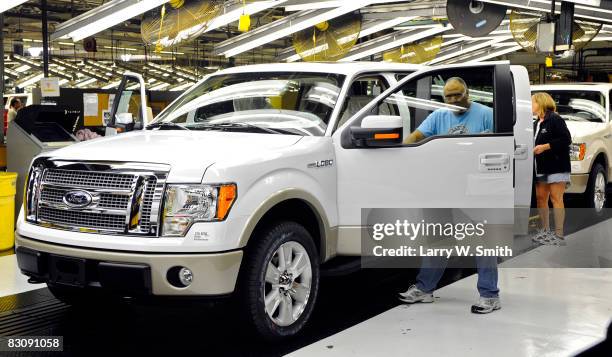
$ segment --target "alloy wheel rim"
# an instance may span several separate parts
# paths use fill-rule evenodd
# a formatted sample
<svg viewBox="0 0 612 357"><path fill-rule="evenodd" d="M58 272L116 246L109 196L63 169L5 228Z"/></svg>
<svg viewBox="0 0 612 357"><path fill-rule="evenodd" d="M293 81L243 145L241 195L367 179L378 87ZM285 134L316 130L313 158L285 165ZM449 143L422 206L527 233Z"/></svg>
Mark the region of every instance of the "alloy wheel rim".
<svg viewBox="0 0 612 357"><path fill-rule="evenodd" d="M594 206L597 212L600 212L603 208L605 204L606 198L606 189L605 176L600 172L596 175L595 183L593 199L594 201Z"/></svg>
<svg viewBox="0 0 612 357"><path fill-rule="evenodd" d="M309 256L306 250L301 244L292 241L282 244L272 255L267 264L265 275L265 282L263 290L264 302L264 308L269 318L278 326L289 326L298 320L304 311L308 303L311 291L312 277L312 268Z"/></svg>

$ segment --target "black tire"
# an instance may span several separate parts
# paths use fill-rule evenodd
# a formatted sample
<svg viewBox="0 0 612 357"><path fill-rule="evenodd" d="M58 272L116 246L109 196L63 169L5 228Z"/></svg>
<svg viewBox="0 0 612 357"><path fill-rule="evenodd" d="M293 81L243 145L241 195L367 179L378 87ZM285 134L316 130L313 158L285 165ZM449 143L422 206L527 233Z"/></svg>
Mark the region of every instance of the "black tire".
<svg viewBox="0 0 612 357"><path fill-rule="evenodd" d="M592 168L589 177L587 187L584 198L585 202L587 208L593 208L595 214L599 215L603 213L603 209L606 207L607 203L606 194L607 179L607 174L605 169L601 163L595 163ZM604 199L603 206L599 207L596 204L596 197L601 195L597 187L597 179L598 175L603 175L604 184L603 201Z"/></svg>
<svg viewBox="0 0 612 357"><path fill-rule="evenodd" d="M239 302L242 317L246 319L249 326L264 339L271 341L277 340L293 336L299 333L307 323L314 308L318 293L319 283L319 258L315 244L309 232L302 226L294 222L285 221L274 224L252 237L252 242L247 250L241 271L237 296L240 300ZM264 300L266 288L272 286L265 282L266 270L269 262L273 261L276 251L287 242L299 243L305 250L310 261L311 274L310 287L310 293L301 314L293 323L287 326L281 326L273 321L266 311Z"/></svg>

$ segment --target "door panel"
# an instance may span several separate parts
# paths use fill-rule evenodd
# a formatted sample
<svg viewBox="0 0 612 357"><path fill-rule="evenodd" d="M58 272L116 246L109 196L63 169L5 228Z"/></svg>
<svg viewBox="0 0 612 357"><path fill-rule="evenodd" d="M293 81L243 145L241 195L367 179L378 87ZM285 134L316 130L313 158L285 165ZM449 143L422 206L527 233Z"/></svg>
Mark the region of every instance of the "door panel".
<svg viewBox="0 0 612 357"><path fill-rule="evenodd" d="M500 72L510 70L507 65L490 65L485 67L491 73L490 86L483 86L477 83L484 67L480 66L457 66L420 71L401 81L398 86L386 92L348 121L348 125L338 130L333 136L337 162L339 223L341 227L361 225L361 208L512 208L514 204L513 173L512 160L514 152L514 143L511 130L513 114L504 112L499 109L513 106L511 96L492 98L497 92L511 83L497 83ZM455 135L431 136L416 144L387 148L354 148L347 137L350 126L359 126L362 118L370 114L370 110L386 101L401 106L407 105L411 110L399 111L402 119L412 131L417 127L415 117L418 110L432 110L446 106L441 101L444 82L453 76L465 76L468 87L473 83L474 95L479 96L482 105L491 107L494 113L494 132L470 135ZM430 86L424 86L422 78L428 78Z"/></svg>

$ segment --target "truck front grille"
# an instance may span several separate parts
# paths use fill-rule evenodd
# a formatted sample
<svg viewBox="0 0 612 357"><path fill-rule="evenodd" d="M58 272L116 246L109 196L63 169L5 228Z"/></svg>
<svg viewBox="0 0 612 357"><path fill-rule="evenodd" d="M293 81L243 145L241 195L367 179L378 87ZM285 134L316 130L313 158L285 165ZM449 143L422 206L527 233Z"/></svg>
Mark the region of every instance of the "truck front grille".
<svg viewBox="0 0 612 357"><path fill-rule="evenodd" d="M36 211L34 223L57 228L88 232L92 230L102 233L108 233L132 235L158 236L159 212L168 170L161 171L159 164L148 170L145 163L129 169L124 164L119 168L109 165L106 171L100 169L103 165L86 165L72 162L59 168L56 161L50 168L44 168L40 182L34 189L28 188L28 200L36 199ZM76 204L69 199L71 193L76 193L87 198L84 204ZM95 167L97 171L88 171L87 167ZM31 215L27 216L31 221Z"/></svg>
<svg viewBox="0 0 612 357"><path fill-rule="evenodd" d="M94 188L101 188L122 189L127 190L131 189L134 179L134 175L105 173L69 170L62 170L50 169L45 174L44 179L47 183L68 186Z"/></svg>
<svg viewBox="0 0 612 357"><path fill-rule="evenodd" d="M38 214L40 219L45 222L72 226L80 228L100 230L106 230L118 232L123 232L125 229L125 217L115 215L96 213L92 213L73 211L69 211L45 207L40 207Z"/></svg>

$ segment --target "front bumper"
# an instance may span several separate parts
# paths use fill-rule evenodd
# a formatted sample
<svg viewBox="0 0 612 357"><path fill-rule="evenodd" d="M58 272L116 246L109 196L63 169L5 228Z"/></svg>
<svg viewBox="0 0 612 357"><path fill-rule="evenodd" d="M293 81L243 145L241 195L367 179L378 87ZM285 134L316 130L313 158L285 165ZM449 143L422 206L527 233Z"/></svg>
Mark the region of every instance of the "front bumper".
<svg viewBox="0 0 612 357"><path fill-rule="evenodd" d="M243 251L209 254L162 254L121 252L79 248L47 243L27 238L16 234L17 257L20 270L24 274L32 277L36 280L66 285L88 288L97 288L129 294L140 295L181 296L213 296L230 294L234 291L243 255ZM193 282L189 287L180 288L171 285L167 278L168 271L175 266L185 266L193 272Z"/></svg>
<svg viewBox="0 0 612 357"><path fill-rule="evenodd" d="M574 193L581 194L585 192L588 184L589 174L571 174L570 176L571 184L569 188L568 188L566 192L569 193Z"/></svg>

